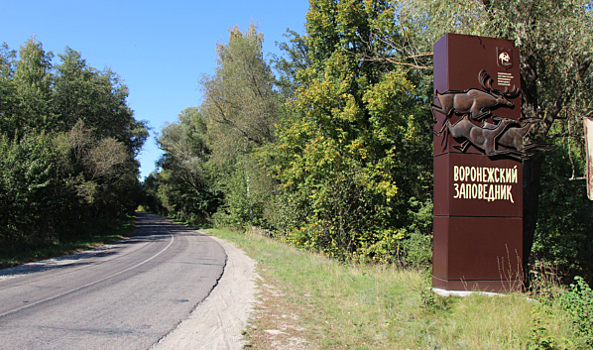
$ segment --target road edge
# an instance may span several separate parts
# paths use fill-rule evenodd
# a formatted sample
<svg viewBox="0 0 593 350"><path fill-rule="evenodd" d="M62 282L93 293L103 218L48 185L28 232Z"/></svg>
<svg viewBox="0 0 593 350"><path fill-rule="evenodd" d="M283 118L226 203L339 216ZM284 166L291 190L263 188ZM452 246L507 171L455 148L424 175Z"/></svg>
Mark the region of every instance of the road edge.
<svg viewBox="0 0 593 350"><path fill-rule="evenodd" d="M187 319L182 321L178 326L150 348L152 350L164 350L205 349L241 349L245 343L242 334L246 328L247 322L255 304L257 288L256 283L255 261L247 256L244 252L231 243L216 237L208 236L222 246L227 255L227 262L222 275L217 284L208 297L203 301L192 311ZM202 231L197 231L203 234L207 234Z"/></svg>

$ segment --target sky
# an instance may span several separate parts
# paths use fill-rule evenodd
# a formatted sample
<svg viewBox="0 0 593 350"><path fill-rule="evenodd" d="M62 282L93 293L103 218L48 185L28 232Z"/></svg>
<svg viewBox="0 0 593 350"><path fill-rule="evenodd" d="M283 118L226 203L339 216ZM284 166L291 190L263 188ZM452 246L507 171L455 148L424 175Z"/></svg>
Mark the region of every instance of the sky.
<svg viewBox="0 0 593 350"><path fill-rule="evenodd" d="M201 74L213 74L216 66L216 43L228 43L228 29L237 25L243 31L247 30L251 22L257 23L259 31L264 35L264 53L280 53L274 43L287 41L282 35L289 29L304 34L305 15L308 10L308 0L253 1L245 0L192 1L145 1L107 0L100 1L30 0L9 1L0 0L0 43L6 42L11 49L18 49L32 36L42 43L45 51L52 51L56 56L53 61L58 64L57 53L63 53L66 46L80 52L88 65L98 69L109 68L120 76L129 89L128 103L137 120L145 120L152 129L151 134L138 158L141 164L140 175L141 180L156 168L155 163L162 153L158 148L155 137L166 123L176 122L179 113L185 108L200 105L203 100L199 84Z"/></svg>

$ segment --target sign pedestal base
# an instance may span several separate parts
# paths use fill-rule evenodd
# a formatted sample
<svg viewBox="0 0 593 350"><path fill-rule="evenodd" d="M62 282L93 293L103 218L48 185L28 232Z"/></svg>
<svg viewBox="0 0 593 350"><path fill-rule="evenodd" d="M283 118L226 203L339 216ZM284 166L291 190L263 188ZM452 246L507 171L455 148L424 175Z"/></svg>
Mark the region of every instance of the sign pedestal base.
<svg viewBox="0 0 593 350"><path fill-rule="evenodd" d="M522 218L464 217L434 216L434 225L433 287L447 290L466 291L509 292L522 288L522 263L520 257L522 253Z"/></svg>

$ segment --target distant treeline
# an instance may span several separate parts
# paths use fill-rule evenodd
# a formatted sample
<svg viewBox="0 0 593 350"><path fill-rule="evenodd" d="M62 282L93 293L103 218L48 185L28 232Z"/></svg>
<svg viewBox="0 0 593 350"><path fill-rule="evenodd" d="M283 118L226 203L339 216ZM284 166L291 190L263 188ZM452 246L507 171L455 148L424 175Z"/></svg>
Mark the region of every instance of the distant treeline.
<svg viewBox="0 0 593 350"><path fill-rule="evenodd" d="M68 47L58 57L59 63L54 65L54 53L44 51L41 43L32 38L17 50L12 50L4 43L0 49L0 254L47 245L63 239L96 232L115 224L120 215L131 212L136 208L140 185L138 179L138 163L135 158L149 134L143 122L135 120L132 111L127 104L128 91L114 72L107 70L98 70L87 65L80 53Z"/></svg>

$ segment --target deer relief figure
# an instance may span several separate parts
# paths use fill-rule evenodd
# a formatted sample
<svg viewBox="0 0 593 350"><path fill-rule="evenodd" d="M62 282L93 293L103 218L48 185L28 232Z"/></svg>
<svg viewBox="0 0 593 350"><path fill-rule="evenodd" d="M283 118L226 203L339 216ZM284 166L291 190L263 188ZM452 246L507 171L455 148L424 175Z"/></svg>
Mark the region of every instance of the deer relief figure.
<svg viewBox="0 0 593 350"><path fill-rule="evenodd" d="M525 136L530 133L537 123L541 122L541 120L536 118L527 118L525 119L521 119L518 121L524 123L519 127L513 127L506 130L500 137L497 144L514 149L518 151L523 152L531 149L546 148L547 145L533 144L525 145Z"/></svg>
<svg viewBox="0 0 593 350"><path fill-rule="evenodd" d="M471 144L485 152L487 156L507 155L522 159L520 153L514 150L506 149L498 150L496 146L497 140L505 131L509 125L517 123L517 121L511 118L495 117L493 118L499 121L498 124L492 124L488 127L477 125L470 121L468 113L457 122L453 124L447 119L439 132L433 131L436 136L441 136L444 131L448 130L454 138L462 138L467 139L459 146L454 147L463 151Z"/></svg>
<svg viewBox="0 0 593 350"><path fill-rule="evenodd" d="M436 92L436 97L441 105L431 104L431 110L435 121L437 120L435 112L439 112L445 115L448 120L454 113L460 115L469 114L472 119L478 121L491 115L491 110L500 106L514 108L514 103L509 100L519 96L520 90L515 87L510 91L506 87L505 92L492 88L493 79L484 70L479 73L479 82L485 91L475 88L462 91L449 91L442 93Z"/></svg>
<svg viewBox="0 0 593 350"><path fill-rule="evenodd" d="M542 120L535 118L528 118L518 120L523 124L519 127L511 127L505 130L497 140L497 144L514 150L521 154L523 159L533 155L533 151L546 151L550 149L548 144L526 144L525 140L525 136L531 132L531 130ZM496 124L485 122L485 127L490 128L495 128Z"/></svg>
<svg viewBox="0 0 593 350"><path fill-rule="evenodd" d="M522 126L518 127L510 127L503 132L497 140L497 144L522 152L538 145L525 145L525 137L540 119L529 118L527 119L519 119L516 123ZM494 124L484 120L482 127L489 129L494 129L498 127L498 124ZM469 145L469 141L465 141L460 145L460 149L464 150Z"/></svg>

